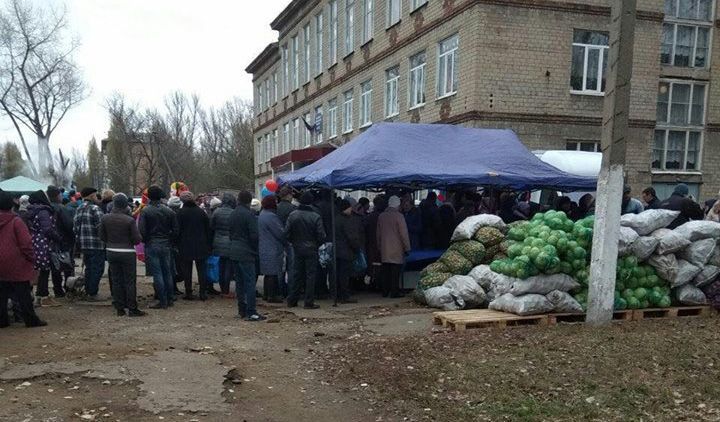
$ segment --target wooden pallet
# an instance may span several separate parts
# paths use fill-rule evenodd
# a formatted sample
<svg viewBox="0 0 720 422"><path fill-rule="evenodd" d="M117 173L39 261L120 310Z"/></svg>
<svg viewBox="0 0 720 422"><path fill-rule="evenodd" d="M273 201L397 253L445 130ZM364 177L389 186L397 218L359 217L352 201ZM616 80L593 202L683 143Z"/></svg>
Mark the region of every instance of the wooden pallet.
<svg viewBox="0 0 720 422"><path fill-rule="evenodd" d="M548 313L549 325L556 325L559 323L584 323L586 318L586 313L554 313L549 315ZM613 311L613 321L627 321L632 320L633 315L633 311L629 310L622 310L618 311Z"/></svg>
<svg viewBox="0 0 720 422"><path fill-rule="evenodd" d="M662 318L694 317L707 316L711 315L711 307L707 306L690 306L686 307L657 308L639 309L633 311L633 320L655 319Z"/></svg>
<svg viewBox="0 0 720 422"><path fill-rule="evenodd" d="M514 314L485 309L480 309L476 310L455 311L437 312L433 313L433 319L435 324L444 326L456 331L464 331L469 328L480 328L491 327L504 328L508 326L531 325L548 325L548 315L519 316Z"/></svg>

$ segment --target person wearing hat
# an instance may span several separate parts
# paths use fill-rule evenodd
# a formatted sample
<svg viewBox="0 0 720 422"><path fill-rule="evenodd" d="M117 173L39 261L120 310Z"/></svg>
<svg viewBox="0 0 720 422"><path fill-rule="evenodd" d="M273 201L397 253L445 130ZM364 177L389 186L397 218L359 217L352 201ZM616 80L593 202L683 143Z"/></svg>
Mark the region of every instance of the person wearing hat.
<svg viewBox="0 0 720 422"><path fill-rule="evenodd" d="M321 217L312 206L315 198L311 192L307 191L300 197L300 206L288 216L284 231L286 239L292 244L293 252L293 281L289 288L289 294L287 300L288 307L296 307L300 296L301 286L305 285L304 307L308 309L316 309L320 307L315 304L315 287L319 262L318 249L326 240L326 234Z"/></svg>
<svg viewBox="0 0 720 422"><path fill-rule="evenodd" d="M621 212L623 215L628 214L638 214L644 211L644 207L642 203L638 199L632 198L631 193L631 187L628 185L624 185L622 203L621 208Z"/></svg>
<svg viewBox="0 0 720 422"><path fill-rule="evenodd" d="M379 217L376 238L381 257L383 274L382 281L382 291L383 297L389 296L393 298L404 297L399 291L400 275L406 254L410 252L411 248L407 226L404 218L399 209L402 201L396 196L391 196L388 201L388 207Z"/></svg>
<svg viewBox="0 0 720 422"><path fill-rule="evenodd" d="M691 220L702 220L704 216L702 209L697 203L688 197L689 192L689 188L685 183L680 183L675 188L670 197L660 203L659 208L676 211L680 211L680 215L666 228L673 229Z"/></svg>
<svg viewBox="0 0 720 422"><path fill-rule="evenodd" d="M83 256L83 260L85 267L85 288L89 300L93 301L100 300L99 294L99 285L104 272L105 262L105 256L104 245L99 235L99 229L101 218L103 214L98 204L100 202L97 196L97 189L91 187L87 187L81 190L83 202L78 208L74 217L74 234Z"/></svg>
<svg viewBox="0 0 720 422"><path fill-rule="evenodd" d="M293 203L293 191L291 187L287 186L283 186L278 193L278 197L279 201L277 207L277 215L280 219L283 227L284 228L290 214L298 208ZM291 244L287 242L285 249L285 255L284 272L278 280L278 284L280 292L283 297L287 297L288 293L288 288L292 283L293 253Z"/></svg>
<svg viewBox="0 0 720 422"><path fill-rule="evenodd" d="M263 276L263 299L270 303L281 303L284 301L279 297L278 280L282 272L284 248L287 243L284 236L284 228L280 219L276 214L277 206L277 200L276 196L271 194L262 199L262 210L258 218L259 246L259 266L260 272Z"/></svg>
<svg viewBox="0 0 720 422"><path fill-rule="evenodd" d="M178 225L175 213L161 201L165 193L157 186L150 186L147 190L148 204L141 211L138 223L139 230L145 244L146 264L153 280L158 302L150 306L151 309L166 309L174 304L175 298L175 291L172 255L172 247L177 237Z"/></svg>
<svg viewBox="0 0 720 422"><path fill-rule="evenodd" d="M224 193L221 201L221 205L215 210L210 218L210 228L213 235L213 254L219 257L219 272L220 278L219 282L221 295L226 298L234 298L234 294L231 293L229 288L234 272L234 266L231 259L230 228L230 218L232 213L236 206L236 199L231 193Z"/></svg>
<svg viewBox="0 0 720 422"><path fill-rule="evenodd" d="M59 278L59 273L53 272L51 254L60 242L61 237L57 230L57 222L55 213L44 191L40 190L30 194L27 218L32 239L32 244L35 257L35 268L38 272L38 283L36 293L36 298L38 306L59 306L49 295L48 285L51 273L53 276L53 283L55 292L62 291L62 282Z"/></svg>
<svg viewBox="0 0 720 422"><path fill-rule="evenodd" d="M38 317L34 310L31 293L32 287L31 282L36 276L34 268L35 261L34 250L30 233L26 224L11 211L14 205L12 196L8 193L0 190L0 263L13 263L0 265L0 329L9 326L9 322L7 305L10 298L16 303L21 317L28 328L48 325Z"/></svg>
<svg viewBox="0 0 720 422"><path fill-rule="evenodd" d="M56 227L61 239L56 246L58 252L66 254L66 256L72 256L74 247L75 240L73 222L73 215L62 203L62 194L61 190L53 186L48 186L46 192L54 212L56 220ZM65 293L63 289L63 275L65 280L74 275L74 261L69 265L56 262L53 263L52 275L55 297L64 297ZM54 268L57 263L60 268Z"/></svg>
<svg viewBox="0 0 720 422"><path fill-rule="evenodd" d="M236 297L238 309L237 317L253 322L262 321L267 319L256 311L256 295L257 275L256 262L258 258L258 246L259 238L257 217L250 207L253 198L251 192L243 191L238 194L238 205L232 212L230 218L230 252L231 258L235 263L237 279L236 284Z"/></svg>
<svg viewBox="0 0 720 422"><path fill-rule="evenodd" d="M128 315L132 317L144 316L144 312L138 309L136 289L136 283L137 263L135 246L142 241L136 222L129 214L129 204L127 196L121 192L113 196L111 212L102 216L99 230L100 238L106 245L106 254L109 270L113 277L113 282L111 286L113 303L118 316Z"/></svg>
<svg viewBox="0 0 720 422"><path fill-rule="evenodd" d="M363 245L362 226L362 222L360 217L353 214L353 203L346 198L339 201L338 210L340 212L335 221L335 244L337 276L337 289L331 282L331 294L341 303L356 303L358 302L350 297L349 281L352 274L354 262L362 252Z"/></svg>
<svg viewBox="0 0 720 422"><path fill-rule="evenodd" d="M193 195L190 191L185 191L180 194L180 199L183 203L182 208L177 212L178 234L177 244L178 248L179 268L185 284L185 291L184 300L194 300L192 280L194 263L197 272L198 280L198 296L201 301L207 300L207 260L212 248L212 237L210 231L210 224L208 216L197 204Z"/></svg>

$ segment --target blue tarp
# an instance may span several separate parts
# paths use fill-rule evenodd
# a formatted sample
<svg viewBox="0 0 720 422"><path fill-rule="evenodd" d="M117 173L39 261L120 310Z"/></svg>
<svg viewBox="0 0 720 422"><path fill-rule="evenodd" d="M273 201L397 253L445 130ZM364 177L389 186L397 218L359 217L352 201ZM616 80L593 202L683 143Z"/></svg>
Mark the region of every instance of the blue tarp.
<svg viewBox="0 0 720 422"><path fill-rule="evenodd" d="M314 163L293 173L283 176L279 180L280 184L289 184L295 187L317 187L352 190L394 187L425 188L443 188L484 186L523 190L547 188L563 191L595 191L598 178L571 175L543 162L527 149L512 130L468 128L456 125L434 124L377 123L350 142Z"/></svg>

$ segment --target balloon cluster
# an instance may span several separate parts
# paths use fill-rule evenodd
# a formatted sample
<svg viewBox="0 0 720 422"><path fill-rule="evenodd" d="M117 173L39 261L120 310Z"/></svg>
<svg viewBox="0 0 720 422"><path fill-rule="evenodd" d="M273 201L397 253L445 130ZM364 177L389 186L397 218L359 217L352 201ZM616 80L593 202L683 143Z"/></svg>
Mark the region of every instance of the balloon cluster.
<svg viewBox="0 0 720 422"><path fill-rule="evenodd" d="M261 197L264 198L275 193L279 187L277 182L274 180L270 179L265 182L265 185L261 191Z"/></svg>

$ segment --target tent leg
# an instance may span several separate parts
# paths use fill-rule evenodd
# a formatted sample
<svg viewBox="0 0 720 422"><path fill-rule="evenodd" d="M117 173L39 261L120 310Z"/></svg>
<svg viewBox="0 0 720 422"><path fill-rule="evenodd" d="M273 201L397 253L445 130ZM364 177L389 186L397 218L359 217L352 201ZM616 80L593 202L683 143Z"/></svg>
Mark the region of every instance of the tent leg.
<svg viewBox="0 0 720 422"><path fill-rule="evenodd" d="M338 295L339 295L337 279L337 269L336 246L336 228L335 221L336 217L335 215L336 211L335 200L335 190L331 188L330 192L331 194L330 198L331 214L331 226L333 250L331 268L331 281L334 288L334 302L333 307L337 307L338 303Z"/></svg>

